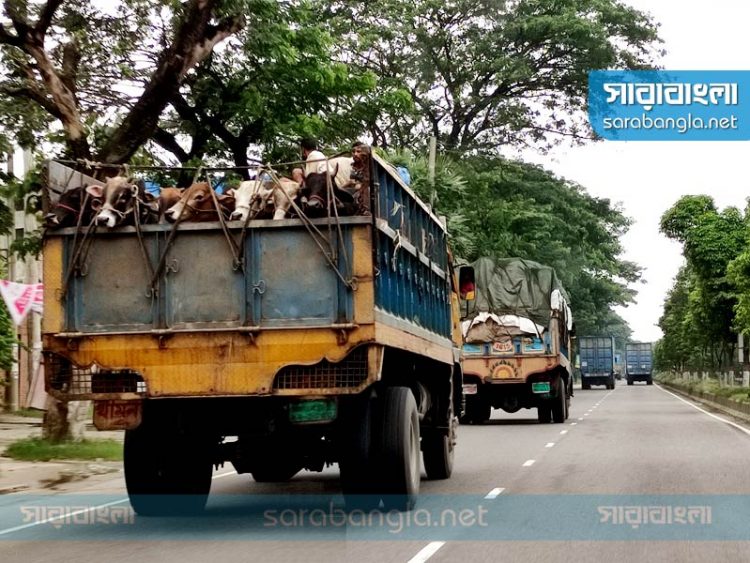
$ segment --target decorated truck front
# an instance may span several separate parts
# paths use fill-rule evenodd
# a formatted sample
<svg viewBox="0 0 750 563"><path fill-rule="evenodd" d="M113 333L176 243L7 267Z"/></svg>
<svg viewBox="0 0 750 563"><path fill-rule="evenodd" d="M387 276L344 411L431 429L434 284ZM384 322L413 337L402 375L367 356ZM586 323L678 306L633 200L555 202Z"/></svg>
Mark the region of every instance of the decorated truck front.
<svg viewBox="0 0 750 563"><path fill-rule="evenodd" d="M286 481L303 468L320 471L328 464L339 463L344 494L388 495L399 509L413 506L419 489L421 448L428 477L445 478L451 475L461 389L459 310L444 224L417 198L386 162L372 155L367 184L360 186L358 212L345 217L331 204L325 217L309 218L302 212L293 219L139 224L106 229L92 224L46 230L44 241L45 314L43 332L47 390L60 400L94 400L94 422L99 429L125 429L125 478L132 505L142 515L201 509L207 500L213 465L230 461L239 473L251 473L256 481ZM67 164L50 162L47 207L54 208L64 192L95 182L96 170L77 170ZM226 170L204 170L205 179L214 188ZM189 176L198 171L165 169L158 175ZM154 171L131 168L128 174L148 176ZM256 171L274 178L276 170Z"/></svg>
<svg viewBox="0 0 750 563"><path fill-rule="evenodd" d="M461 304L464 360L464 387L466 398L465 421L479 424L490 418L492 408L499 408L512 413L524 408L537 408L539 422L563 422L567 418L572 388L570 353L570 338L573 326L572 316L566 294L553 269L531 261L514 258L497 260L482 258L471 264L469 271L474 275L474 280L463 280L461 293L474 299L465 299Z"/></svg>

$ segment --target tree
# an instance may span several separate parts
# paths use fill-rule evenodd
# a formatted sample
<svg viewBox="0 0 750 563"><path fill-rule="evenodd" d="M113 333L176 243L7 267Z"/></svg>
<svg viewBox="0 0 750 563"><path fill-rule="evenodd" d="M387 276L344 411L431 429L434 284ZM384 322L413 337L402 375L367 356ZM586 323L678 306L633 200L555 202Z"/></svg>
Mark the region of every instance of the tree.
<svg viewBox="0 0 750 563"><path fill-rule="evenodd" d="M499 144L546 141L557 135L579 138L591 138L585 116L588 72L592 69L615 68L639 69L651 67L658 41L656 25L643 13L615 0L434 0L364 2L343 0L323 3L332 15L332 24L342 39L340 57L349 64L372 70L379 78L378 95L396 96L406 92L413 104L413 111L405 115L402 111L372 115L368 128L377 145L418 146L420 138L435 135L444 148L462 150L484 149L493 152Z"/></svg>
<svg viewBox="0 0 750 563"><path fill-rule="evenodd" d="M161 7L174 6L171 20L166 22L159 40L163 45L141 93L94 154L90 142L91 116L85 114L86 104L81 101L95 85L110 94L119 77L107 76L111 63L120 62L115 68L124 68L130 53L123 48L127 26L113 17L99 12L83 0L63 4L62 0L50 0L42 4L19 0L4 0L5 20L0 27L0 43L3 47L3 62L10 76L0 86L5 97L32 101L36 105L25 107L25 120L44 120L39 115L39 108L60 122L70 157L85 159L95 158L108 163L126 163L156 131L160 116L191 70L208 57L216 45L239 31L244 22L241 12L224 10L238 7L218 0L188 0L183 5L165 0L148 9L148 2L133 0L122 3L122 10L130 10L134 22L143 22L151 16L158 17ZM102 43L106 48L91 49L92 39L107 38L107 31L119 26L120 33ZM148 41L134 28L128 38L131 42Z"/></svg>
<svg viewBox="0 0 750 563"><path fill-rule="evenodd" d="M668 237L681 243L688 268L677 281L674 297L680 305L678 315L673 311L664 320L665 341L672 338L674 334L681 334L691 345L690 350L682 350L687 355L679 363L699 364L703 367L720 368L731 361L736 339L733 329L737 297L735 289L727 276L729 264L738 257L745 247L746 228L742 213L732 206L718 212L711 196L683 196L661 218L661 231Z"/></svg>
<svg viewBox="0 0 750 563"><path fill-rule="evenodd" d="M640 270L637 265L621 258L623 248L618 238L627 231L630 221L607 200L592 197L580 186L557 177L540 167L500 158L474 157L461 160L444 157L438 160L434 188L428 180L426 159L399 150L390 156L394 162L407 165L412 175L412 185L420 196L436 205L448 218L450 234L455 253L470 262L481 256L526 258L554 267L570 296L579 334L594 334L616 330L621 337L626 331L611 306L628 304L635 294L627 285L640 279Z"/></svg>

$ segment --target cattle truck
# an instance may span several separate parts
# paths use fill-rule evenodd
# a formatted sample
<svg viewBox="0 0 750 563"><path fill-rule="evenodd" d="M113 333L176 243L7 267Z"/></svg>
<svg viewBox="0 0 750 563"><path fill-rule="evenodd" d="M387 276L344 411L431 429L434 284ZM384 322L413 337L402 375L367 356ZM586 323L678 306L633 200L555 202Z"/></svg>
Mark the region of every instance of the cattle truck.
<svg viewBox="0 0 750 563"><path fill-rule="evenodd" d="M369 166L369 180L359 188L360 212L343 218L332 206L327 217L218 222L136 224L109 229L82 226L46 230L43 237L44 297L43 348L47 392L62 401L93 400L93 422L99 430L125 429L124 474L131 505L142 515L204 510L214 466L229 462L259 482L286 481L303 469L319 471L338 462L344 497L388 499L393 507L407 509L415 503L421 472L420 448L427 477L439 480L451 476L462 387L458 302L445 225L414 193L387 162L373 154ZM95 180L59 162L49 162L45 205L52 208L61 192ZM160 170L163 176L186 170ZM134 165L126 171L135 177L139 172Z"/></svg>
<svg viewBox="0 0 750 563"><path fill-rule="evenodd" d="M536 408L539 422L563 423L568 416L572 388L571 339L573 321L566 294L553 269L532 261L513 258L496 260L481 257L464 272L475 276L474 280L461 279L461 287L474 285L474 300L461 302L464 361L464 385L466 405L464 420L470 423L483 423L490 418L492 408L499 408L512 413L524 408Z"/></svg>
<svg viewBox="0 0 750 563"><path fill-rule="evenodd" d="M603 385L608 389L615 389L615 351L614 336L582 336L577 338L580 360L581 382L582 390L590 389L592 385Z"/></svg>
<svg viewBox="0 0 750 563"><path fill-rule="evenodd" d="M647 385L653 385L652 374L652 343L631 342L626 343L626 351L625 355L626 363L625 365L626 371L627 384L632 386L635 381L645 381Z"/></svg>

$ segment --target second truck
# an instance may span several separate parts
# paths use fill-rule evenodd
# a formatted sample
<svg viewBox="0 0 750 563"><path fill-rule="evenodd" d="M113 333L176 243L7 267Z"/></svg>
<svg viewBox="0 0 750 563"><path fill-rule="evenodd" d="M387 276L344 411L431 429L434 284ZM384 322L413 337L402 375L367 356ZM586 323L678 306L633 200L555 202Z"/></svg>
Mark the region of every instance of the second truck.
<svg viewBox="0 0 750 563"><path fill-rule="evenodd" d="M495 260L481 257L468 268L461 270L461 294L470 298L461 302L462 326L464 337L464 388L466 395L466 412L464 421L481 424L490 418L492 408L499 408L512 413L524 408L536 410L540 423L563 423L568 416L572 388L571 337L573 330L573 320L566 294L553 269L532 261L514 258Z"/></svg>

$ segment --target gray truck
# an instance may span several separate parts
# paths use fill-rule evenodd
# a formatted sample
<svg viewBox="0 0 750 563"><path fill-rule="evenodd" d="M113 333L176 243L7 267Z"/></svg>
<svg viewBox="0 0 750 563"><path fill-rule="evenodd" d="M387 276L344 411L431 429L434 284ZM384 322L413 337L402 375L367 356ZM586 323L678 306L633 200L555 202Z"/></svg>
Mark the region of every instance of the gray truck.
<svg viewBox="0 0 750 563"><path fill-rule="evenodd" d="M628 342L626 345L626 376L628 385L632 385L636 381L644 381L648 385L653 385L652 374L653 365L652 352L652 343Z"/></svg>

